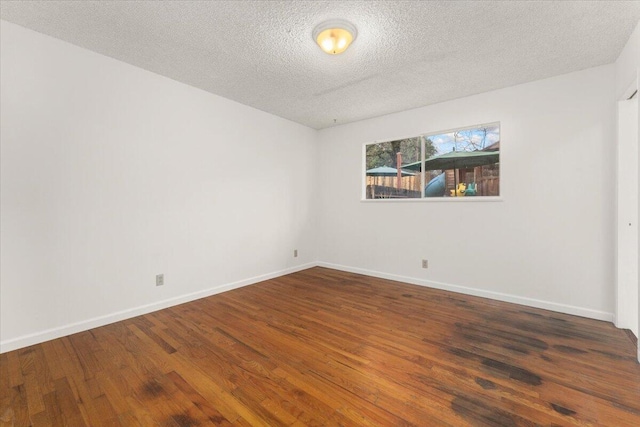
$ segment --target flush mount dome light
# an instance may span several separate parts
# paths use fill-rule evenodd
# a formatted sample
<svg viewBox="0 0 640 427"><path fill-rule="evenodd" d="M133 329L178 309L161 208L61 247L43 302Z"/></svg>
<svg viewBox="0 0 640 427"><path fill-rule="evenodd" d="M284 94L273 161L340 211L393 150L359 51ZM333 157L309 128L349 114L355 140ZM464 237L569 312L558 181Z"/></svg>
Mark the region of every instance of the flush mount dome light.
<svg viewBox="0 0 640 427"><path fill-rule="evenodd" d="M357 35L357 31L354 25L344 20L330 20L320 24L313 30L313 38L323 51L329 54L339 54L345 51L356 37Z"/></svg>

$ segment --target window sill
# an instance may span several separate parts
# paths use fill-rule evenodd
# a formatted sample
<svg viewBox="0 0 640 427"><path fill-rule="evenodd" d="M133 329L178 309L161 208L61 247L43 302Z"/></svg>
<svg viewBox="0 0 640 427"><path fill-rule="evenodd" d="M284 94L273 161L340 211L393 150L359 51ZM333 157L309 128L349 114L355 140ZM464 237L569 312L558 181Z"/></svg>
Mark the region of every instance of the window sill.
<svg viewBox="0 0 640 427"><path fill-rule="evenodd" d="M366 203L409 203L416 202L423 203L421 202L432 203L460 203L497 202L502 202L505 200L500 196L482 196L478 197L439 197L417 198L393 198L383 199L385 198L377 199L362 199L359 201Z"/></svg>

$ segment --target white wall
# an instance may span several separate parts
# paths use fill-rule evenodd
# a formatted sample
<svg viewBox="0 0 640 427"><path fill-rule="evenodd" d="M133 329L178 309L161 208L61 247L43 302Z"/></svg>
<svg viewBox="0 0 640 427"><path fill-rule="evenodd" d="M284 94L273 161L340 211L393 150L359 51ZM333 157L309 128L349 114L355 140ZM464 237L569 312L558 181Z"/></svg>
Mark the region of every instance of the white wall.
<svg viewBox="0 0 640 427"><path fill-rule="evenodd" d="M1 21L1 219L0 334L2 352L247 283L296 269L316 259L314 224L316 131L15 25ZM165 287L155 287L155 274L165 273ZM300 257L293 259L293 249L298 248Z"/></svg>
<svg viewBox="0 0 640 427"><path fill-rule="evenodd" d="M613 64L583 71L320 131L320 210L319 257L325 265L542 307L612 321L614 308L615 172L615 70ZM363 144L493 121L501 121L501 202L361 202ZM423 257L429 260L429 269L422 269L420 261Z"/></svg>
<svg viewBox="0 0 640 427"><path fill-rule="evenodd" d="M637 74L638 69L640 69L640 22L634 30L615 63L616 73L616 99L621 99L625 92L631 84L636 84Z"/></svg>
<svg viewBox="0 0 640 427"><path fill-rule="evenodd" d="M0 102L1 144L0 351L5 351L313 265L317 259L324 265L598 318L612 320L614 307L615 233L615 101L629 67L637 67L640 56L626 53L640 46L638 29L615 64L316 132L310 129L20 27L1 20ZM502 202L362 202L362 144L492 121L502 122ZM166 286L154 287L156 273L166 274ZM430 259L428 271L419 266L422 258ZM291 258L294 247L300 250L300 258Z"/></svg>

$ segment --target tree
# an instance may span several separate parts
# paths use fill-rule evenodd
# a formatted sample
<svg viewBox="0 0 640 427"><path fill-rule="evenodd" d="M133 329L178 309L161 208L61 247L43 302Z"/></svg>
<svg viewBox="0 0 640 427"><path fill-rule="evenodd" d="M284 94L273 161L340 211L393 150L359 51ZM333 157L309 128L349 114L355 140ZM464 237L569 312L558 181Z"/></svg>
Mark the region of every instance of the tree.
<svg viewBox="0 0 640 427"><path fill-rule="evenodd" d="M479 128L458 131L454 132L454 145L457 151L473 151L485 149L488 134L493 130L487 127Z"/></svg>
<svg viewBox="0 0 640 427"><path fill-rule="evenodd" d="M366 168L370 169L382 166L397 168L396 161L398 152L402 153L402 163L406 164L420 161L420 137L416 137L368 145L366 149ZM428 137L425 141L425 158L429 158L436 154L437 151L432 141Z"/></svg>
<svg viewBox="0 0 640 427"><path fill-rule="evenodd" d="M430 138L426 138L425 141L425 159L429 159L437 154L437 150L433 142Z"/></svg>

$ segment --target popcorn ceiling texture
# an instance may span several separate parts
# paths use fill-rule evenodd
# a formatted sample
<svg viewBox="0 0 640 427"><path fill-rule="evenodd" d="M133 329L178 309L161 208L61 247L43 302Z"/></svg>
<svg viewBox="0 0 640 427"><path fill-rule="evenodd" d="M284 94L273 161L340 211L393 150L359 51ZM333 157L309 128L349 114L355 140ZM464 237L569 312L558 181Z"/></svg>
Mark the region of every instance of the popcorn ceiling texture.
<svg viewBox="0 0 640 427"><path fill-rule="evenodd" d="M640 2L518 2L316 1L222 1L174 2L76 1L16 2L3 0L0 4L0 18L239 102L317 129L347 123L614 62L640 18ZM325 20L334 18L347 19L358 28L358 38L344 54L336 56L327 55L316 46L311 35L314 27Z"/></svg>

